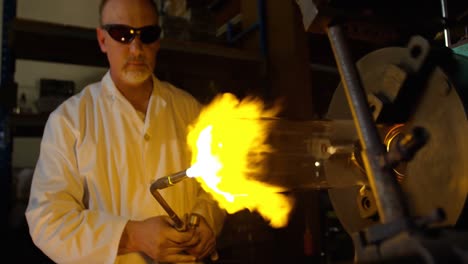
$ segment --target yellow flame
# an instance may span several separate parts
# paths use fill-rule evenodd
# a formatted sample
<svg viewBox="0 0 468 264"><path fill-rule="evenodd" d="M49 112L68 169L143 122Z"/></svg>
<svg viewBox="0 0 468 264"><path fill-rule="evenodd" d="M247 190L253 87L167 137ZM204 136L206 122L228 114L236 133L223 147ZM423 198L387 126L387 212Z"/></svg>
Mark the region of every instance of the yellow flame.
<svg viewBox="0 0 468 264"><path fill-rule="evenodd" d="M282 227L287 225L293 202L291 198L281 193L282 189L255 179L266 172L263 161L267 154L273 151L266 141L270 128L267 122L262 122L261 118L273 117L279 112L279 106L267 108L259 98L248 97L241 101L236 98L233 94L225 93L214 98L212 102L203 109L196 123L189 128L188 143L193 154L192 165L187 171L187 175L196 178L207 192L211 193L220 206L230 214L244 209L255 210L268 220L270 225L274 227Z"/></svg>

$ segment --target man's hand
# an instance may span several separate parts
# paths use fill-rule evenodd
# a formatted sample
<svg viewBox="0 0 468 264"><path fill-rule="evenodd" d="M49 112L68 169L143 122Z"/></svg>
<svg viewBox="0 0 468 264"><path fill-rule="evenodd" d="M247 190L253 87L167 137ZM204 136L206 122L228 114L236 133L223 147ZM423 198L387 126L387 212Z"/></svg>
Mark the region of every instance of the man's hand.
<svg viewBox="0 0 468 264"><path fill-rule="evenodd" d="M189 249L194 248L198 249L197 242L202 240L195 234L195 230L188 230L185 232L179 232L172 226L173 222L168 216L155 216L142 221L129 221L126 226L119 245L119 254L123 254L133 252L142 252L158 262L191 262L195 261L198 255L189 255L185 252Z"/></svg>
<svg viewBox="0 0 468 264"><path fill-rule="evenodd" d="M211 228L207 223L203 216L199 216L200 220L199 224L195 229L194 227L195 232L195 236L194 236L197 240L195 245L191 247L186 250L190 255L195 256L197 260L203 259L213 253L215 253L216 241L215 235Z"/></svg>

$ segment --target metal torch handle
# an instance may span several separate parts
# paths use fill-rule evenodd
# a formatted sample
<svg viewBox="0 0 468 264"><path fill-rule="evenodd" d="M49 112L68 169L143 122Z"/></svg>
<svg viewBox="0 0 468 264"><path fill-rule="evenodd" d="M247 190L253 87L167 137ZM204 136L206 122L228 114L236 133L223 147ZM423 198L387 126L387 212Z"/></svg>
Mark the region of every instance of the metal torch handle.
<svg viewBox="0 0 468 264"><path fill-rule="evenodd" d="M182 232L186 230L186 228L185 224L172 209L169 205L157 190L158 189L152 189L151 192L153 196L159 203L167 213L169 217L173 220L175 229Z"/></svg>

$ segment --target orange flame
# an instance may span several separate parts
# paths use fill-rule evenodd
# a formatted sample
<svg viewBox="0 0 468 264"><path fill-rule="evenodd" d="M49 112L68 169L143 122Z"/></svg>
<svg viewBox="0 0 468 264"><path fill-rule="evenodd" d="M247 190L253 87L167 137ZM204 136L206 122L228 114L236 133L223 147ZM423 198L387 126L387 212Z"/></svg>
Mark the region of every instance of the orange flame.
<svg viewBox="0 0 468 264"><path fill-rule="evenodd" d="M279 107L266 108L261 100L250 96L240 102L233 94L227 93L218 96L208 105L203 109L196 123L189 128L188 143L193 154L192 165L187 171L187 175L196 178L207 192L211 193L220 206L230 214L244 209L255 210L268 220L271 227L283 227L288 223L288 219L293 203L292 199L280 193L282 189L254 179L265 172L265 166L262 162L267 154L272 152L271 147L265 143L270 129L268 122L261 122L262 118L275 116L278 112Z"/></svg>

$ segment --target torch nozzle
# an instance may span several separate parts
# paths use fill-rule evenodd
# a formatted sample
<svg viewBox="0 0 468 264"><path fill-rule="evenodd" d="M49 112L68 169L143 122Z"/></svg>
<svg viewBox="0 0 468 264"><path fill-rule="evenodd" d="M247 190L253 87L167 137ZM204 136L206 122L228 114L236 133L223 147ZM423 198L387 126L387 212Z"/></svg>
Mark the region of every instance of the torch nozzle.
<svg viewBox="0 0 468 264"><path fill-rule="evenodd" d="M160 178L153 183L151 185L150 190L152 191L156 189L163 189L172 186L177 183L187 178L186 170L185 170Z"/></svg>

